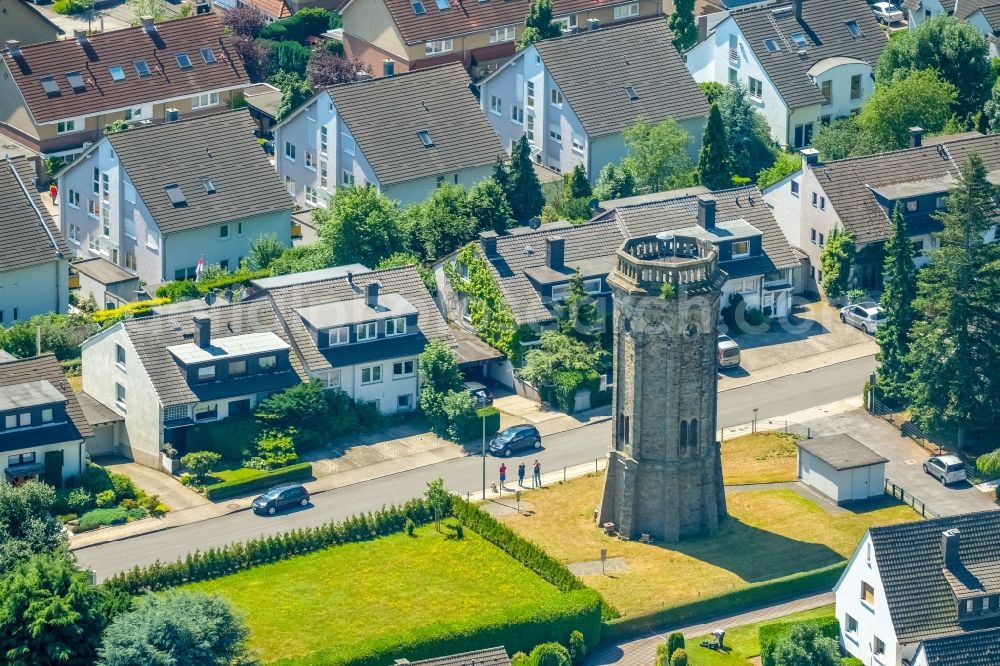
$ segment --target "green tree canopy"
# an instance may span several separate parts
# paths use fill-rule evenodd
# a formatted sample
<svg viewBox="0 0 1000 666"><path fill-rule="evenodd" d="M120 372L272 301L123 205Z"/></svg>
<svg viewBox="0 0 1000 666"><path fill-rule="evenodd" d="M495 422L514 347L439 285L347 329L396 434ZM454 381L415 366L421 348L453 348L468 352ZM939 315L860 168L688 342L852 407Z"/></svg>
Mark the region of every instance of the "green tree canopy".
<svg viewBox="0 0 1000 666"><path fill-rule="evenodd" d="M771 146L770 129L766 120L760 112L750 104L744 87L738 83L724 87L715 102L719 109L725 129L732 174L742 178L753 179L761 169L770 167L776 161Z"/></svg>
<svg viewBox="0 0 1000 666"><path fill-rule="evenodd" d="M846 294L849 288L849 280L855 254L855 248L854 239L848 230L838 227L829 234L821 254L822 286L828 298L836 299Z"/></svg>
<svg viewBox="0 0 1000 666"><path fill-rule="evenodd" d="M680 52L686 51L694 46L698 37L694 14L694 0L674 0L675 9L668 19L668 26L674 34L673 45Z"/></svg>
<svg viewBox="0 0 1000 666"><path fill-rule="evenodd" d="M508 174L507 197L515 220L523 223L536 216L541 212L544 202L540 184L531 159L530 148L526 136L522 135L514 147Z"/></svg>
<svg viewBox="0 0 1000 666"><path fill-rule="evenodd" d="M1000 312L996 309L1000 298L1000 243L984 241L984 234L995 225L995 189L989 180L986 166L980 155L972 153L960 167L959 174L948 195L946 208L936 214L944 228L939 237L940 247L932 252L930 264L918 273L918 295L916 307L922 318L913 325L909 360L913 367L908 392L914 417L924 427L939 429L951 427L957 432L959 447L966 447L969 432L993 432L1000 417L1000 407L995 398L1000 390Z"/></svg>
<svg viewBox="0 0 1000 666"><path fill-rule="evenodd" d="M800 154L789 152L779 151L775 162L771 167L763 169L757 174L756 180L758 188L762 190L772 185L793 174L801 168L802 160Z"/></svg>
<svg viewBox="0 0 1000 666"><path fill-rule="evenodd" d="M885 83L880 83L864 106L857 120L857 124L867 136L869 141L885 151L907 147L909 140L909 127L918 126L931 133L939 132L945 127L952 115L952 105L956 99L956 88L931 70L916 70L899 75Z"/></svg>
<svg viewBox="0 0 1000 666"><path fill-rule="evenodd" d="M422 264L419 256L411 252L397 252L382 260L376 266L376 270L386 269L414 265L425 286L432 295L436 293L436 285L433 271Z"/></svg>
<svg viewBox="0 0 1000 666"><path fill-rule="evenodd" d="M573 371L585 374L597 374L606 364L607 353L595 345L590 345L559 331L549 331L542 334L539 345L528 350L525 355L525 363L518 373L523 379L536 386L540 387L552 384L557 373L564 371Z"/></svg>
<svg viewBox="0 0 1000 666"><path fill-rule="evenodd" d="M270 78L270 83L281 90L282 95L277 118L278 122L285 119L313 96L313 90L299 73L284 71L279 71Z"/></svg>
<svg viewBox="0 0 1000 666"><path fill-rule="evenodd" d="M164 593L145 596L138 601L134 610L119 616L108 627L101 645L99 666L148 666L152 664L196 664L206 666L251 666L257 662L246 645L249 632L243 619L226 599L188 590L170 590Z"/></svg>
<svg viewBox="0 0 1000 666"><path fill-rule="evenodd" d="M592 196L592 188L585 169L582 164L577 164L570 173L566 174L565 179L565 183L566 193L568 197L573 199L588 198Z"/></svg>
<svg viewBox="0 0 1000 666"><path fill-rule="evenodd" d="M636 180L638 190L642 192L657 192L690 185L693 181L694 169L687 151L692 138L673 118L668 117L656 125L649 124L645 119L640 117L633 126L622 132L628 153L624 163Z"/></svg>
<svg viewBox="0 0 1000 666"><path fill-rule="evenodd" d="M722 190L732 185L732 175L730 171L729 156L729 149L724 124L718 106L712 103L710 109L699 156L698 173L698 178L701 184L711 190Z"/></svg>
<svg viewBox="0 0 1000 666"><path fill-rule="evenodd" d="M525 19L525 28L516 45L518 51L537 41L561 36L561 25L552 22L552 9L551 0L531 0L528 13Z"/></svg>
<svg viewBox="0 0 1000 666"><path fill-rule="evenodd" d="M513 225L513 214L505 192L500 183L492 177L481 180L468 191L466 200L467 212L473 223L475 232L491 230L497 233L502 233Z"/></svg>
<svg viewBox="0 0 1000 666"><path fill-rule="evenodd" d="M883 271L883 292L879 302L885 315L876 332L876 339L879 345L878 360L878 383L884 395L897 399L903 399L909 373L907 358L909 351L911 330L916 318L914 307L917 288L913 246L902 212L901 204L897 203L891 218L892 229L885 245L885 259Z"/></svg>
<svg viewBox="0 0 1000 666"><path fill-rule="evenodd" d="M607 163L601 170L593 193L599 200L611 200L633 196L636 192L635 180L630 170L624 166L617 166L612 163Z"/></svg>
<svg viewBox="0 0 1000 666"><path fill-rule="evenodd" d="M819 628L813 624L807 623L802 623L794 625L789 634L779 639L774 646L773 658L775 666L840 666L840 652L837 639L824 636Z"/></svg>
<svg viewBox="0 0 1000 666"><path fill-rule="evenodd" d="M259 236L253 240L250 244L247 260L247 267L254 271L266 269L286 251L287 247L274 233L267 233Z"/></svg>
<svg viewBox="0 0 1000 666"><path fill-rule="evenodd" d="M819 152L822 161L830 161L873 154L881 150L862 129L855 116L833 120L829 125L822 126L813 138L811 146Z"/></svg>
<svg viewBox="0 0 1000 666"><path fill-rule="evenodd" d="M477 233L476 222L470 217L464 188L460 185L444 184L437 188L423 201L412 205L406 211L414 249L428 262L434 261L475 238Z"/></svg>
<svg viewBox="0 0 1000 666"><path fill-rule="evenodd" d="M558 308L558 325L561 332L587 343L593 343L599 340L604 330L603 323L601 319L593 297L585 291L583 277L576 273L571 277L569 293Z"/></svg>
<svg viewBox="0 0 1000 666"><path fill-rule="evenodd" d="M52 515L56 499L55 489L38 481L30 481L16 487L0 479L0 572L10 571L16 564L34 554L51 553L63 547L66 543L60 524Z"/></svg>
<svg viewBox="0 0 1000 666"><path fill-rule="evenodd" d="M419 371L423 388L442 393L459 389L462 385L462 377L455 354L446 344L439 340L433 340L425 346L419 357Z"/></svg>
<svg viewBox="0 0 1000 666"><path fill-rule="evenodd" d="M876 80L884 84L901 75L905 76L906 70L934 70L958 92L953 102L952 111L965 120L978 112L989 98L996 75L990 64L988 42L978 29L957 17L940 14L924 21L914 30L903 32L888 42L879 59L876 71ZM914 97L913 102L919 101L919 97Z"/></svg>
<svg viewBox="0 0 1000 666"><path fill-rule="evenodd" d="M372 186L337 188L328 209L316 208L313 212L313 218L319 225L319 233L324 242L328 244L334 264L359 263L369 266L376 265L380 260L404 248L404 240L401 228L401 214L395 203Z"/></svg>

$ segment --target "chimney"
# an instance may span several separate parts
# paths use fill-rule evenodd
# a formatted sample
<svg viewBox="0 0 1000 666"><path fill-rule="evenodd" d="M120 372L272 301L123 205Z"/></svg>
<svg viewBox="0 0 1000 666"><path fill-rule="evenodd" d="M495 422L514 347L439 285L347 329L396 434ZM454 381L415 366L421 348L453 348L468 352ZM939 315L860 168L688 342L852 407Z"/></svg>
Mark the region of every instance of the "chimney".
<svg viewBox="0 0 1000 666"><path fill-rule="evenodd" d="M21 55L20 46L20 41L15 39L11 39L6 41L6 47L12 57L18 57Z"/></svg>
<svg viewBox="0 0 1000 666"><path fill-rule="evenodd" d="M699 15L697 18L697 42L700 43L706 40L708 36L708 15Z"/></svg>
<svg viewBox="0 0 1000 666"><path fill-rule="evenodd" d="M803 0L793 0L794 10L796 20L800 22L802 21Z"/></svg>
<svg viewBox="0 0 1000 666"><path fill-rule="evenodd" d="M600 21L596 18L588 18L588 30L593 31L598 30L600 26Z"/></svg>
<svg viewBox="0 0 1000 666"><path fill-rule="evenodd" d="M178 121L180 116L179 111L175 108L167 108L165 116L165 122L170 123Z"/></svg>
<svg viewBox="0 0 1000 666"><path fill-rule="evenodd" d="M370 282L366 287L366 302L367 306L373 309L378 309L379 290L381 285L379 281Z"/></svg>
<svg viewBox="0 0 1000 666"><path fill-rule="evenodd" d="M194 342L199 348L206 349L211 346L211 319L206 315L200 314L193 317L193 321L195 329L194 336Z"/></svg>
<svg viewBox="0 0 1000 666"><path fill-rule="evenodd" d="M496 232L492 231L484 231L479 234L480 241L485 255L488 258L497 256L497 240L498 236Z"/></svg>
<svg viewBox="0 0 1000 666"><path fill-rule="evenodd" d="M395 71L395 64L393 59L384 59L383 62L383 76L390 77L394 75Z"/></svg>
<svg viewBox="0 0 1000 666"><path fill-rule="evenodd" d="M959 550L960 540L959 530L955 528L944 531L942 534L942 552L945 568L955 570L959 568L960 564Z"/></svg>
<svg viewBox="0 0 1000 666"><path fill-rule="evenodd" d="M353 277L353 272L351 271L347 271L346 276L347 281L350 285L354 286Z"/></svg>
<svg viewBox="0 0 1000 666"><path fill-rule="evenodd" d="M805 148L800 151L802 158L802 170L805 171L810 170L811 167L816 166L819 162L819 152L813 148Z"/></svg>
<svg viewBox="0 0 1000 666"><path fill-rule="evenodd" d="M145 32L149 33L153 33L157 31L155 24L155 20L153 16L142 16L140 19L143 28Z"/></svg>
<svg viewBox="0 0 1000 666"><path fill-rule="evenodd" d="M549 268L553 270L560 271L565 268L565 241L563 237L557 236L546 238L546 263Z"/></svg>
<svg viewBox="0 0 1000 666"><path fill-rule="evenodd" d="M716 220L716 200L714 196L709 194L698 195L698 210L697 217L698 225L706 230L715 228Z"/></svg>
<svg viewBox="0 0 1000 666"><path fill-rule="evenodd" d="M909 144L911 148L921 147L922 143L922 135L924 131L922 127L916 126L909 128L910 142Z"/></svg>
<svg viewBox="0 0 1000 666"><path fill-rule="evenodd" d="M86 44L89 40L87 34L87 30L77 28L73 30L74 39L80 44Z"/></svg>

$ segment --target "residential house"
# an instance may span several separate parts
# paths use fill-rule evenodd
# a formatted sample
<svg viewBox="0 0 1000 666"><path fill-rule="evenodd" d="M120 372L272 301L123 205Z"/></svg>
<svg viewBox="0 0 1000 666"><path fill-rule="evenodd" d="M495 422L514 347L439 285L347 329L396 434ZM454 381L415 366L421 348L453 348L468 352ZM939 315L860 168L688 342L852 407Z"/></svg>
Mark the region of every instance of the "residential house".
<svg viewBox="0 0 1000 666"><path fill-rule="evenodd" d="M82 473L85 463L85 440L93 433L58 362L51 353L25 359L0 359L0 466L4 471L4 480L15 485L31 480L42 480L58 487L65 478Z"/></svg>
<svg viewBox="0 0 1000 666"><path fill-rule="evenodd" d="M136 300L142 292L139 276L99 255L98 257L73 262L72 268L78 278L79 290L78 295L81 302L92 299L97 308L114 309Z"/></svg>
<svg viewBox="0 0 1000 666"><path fill-rule="evenodd" d="M411 662L404 658L395 660L395 666L512 666L506 650L503 646L491 648Z"/></svg>
<svg viewBox="0 0 1000 666"><path fill-rule="evenodd" d="M77 257L103 258L153 285L175 279L195 279L198 260L235 270L255 239L266 234L275 234L285 245L290 245L292 203L254 134L255 124L244 109L111 133L97 142L58 175L62 229Z"/></svg>
<svg viewBox="0 0 1000 666"><path fill-rule="evenodd" d="M443 182L471 186L491 174L492 164L505 152L470 91L468 75L459 64L453 63L410 73L328 87L274 128L277 171L300 206L325 206L336 187L373 185L390 198L405 204L421 201Z"/></svg>
<svg viewBox="0 0 1000 666"><path fill-rule="evenodd" d="M460 62L471 71L474 78L479 78L514 54L516 41L523 33L528 4L501 0L349 0L342 9L345 53L358 58L379 73L399 73L445 62ZM572 33L641 17L661 16L667 9L657 0L554 0L552 4L554 21L560 24L564 32Z"/></svg>
<svg viewBox="0 0 1000 666"><path fill-rule="evenodd" d="M294 0L291 2L284 0L213 0L215 6L222 10L226 10L231 9L237 6L246 6L256 8L263 16L266 23L271 23L278 20L290 17L293 12L291 4L299 5L300 3Z"/></svg>
<svg viewBox="0 0 1000 666"><path fill-rule="evenodd" d="M64 34L62 29L45 16L33 3L26 0L0 0L0 44L6 44L10 40L15 40L24 45L54 41Z"/></svg>
<svg viewBox="0 0 1000 666"><path fill-rule="evenodd" d="M989 630L965 633L947 637L923 641L919 646L910 666L997 666L1000 662L1000 629Z"/></svg>
<svg viewBox="0 0 1000 666"><path fill-rule="evenodd" d="M564 173L582 164L593 182L605 164L620 162L627 153L622 133L642 118L653 124L672 116L692 137L688 152L696 160L708 111L707 101L672 44L673 36L662 17L547 39L528 46L480 83L480 105L508 150L525 134L532 147L532 156L538 163Z"/></svg>
<svg viewBox="0 0 1000 666"><path fill-rule="evenodd" d="M593 220L583 225L547 224L537 230L519 230L500 237L492 232L483 232L477 245L517 325L541 331L553 326L575 275L582 278L585 291L593 297L600 315L611 312L611 291L605 280L616 264L616 251L628 238L665 233L685 234L712 241L719 248L720 266L729 277L723 288L724 305L736 293L751 308L758 308L772 318L790 315L793 271L798 261L758 190L751 186L715 192L699 187L601 203L602 209ZM456 292L447 279L444 264L458 260L454 253L437 264L438 302L448 320L468 326L468 298ZM509 363L496 367L492 378L511 384ZM460 276L464 267L457 266Z"/></svg>
<svg viewBox="0 0 1000 666"><path fill-rule="evenodd" d="M924 641L924 663L938 663L931 660L948 642L937 644L936 639L1000 627L1000 511L987 511L890 526L869 528L835 587L836 612L840 625L842 646L851 655L865 663L892 666L914 663L919 644ZM994 641L994 662L963 661L943 663L997 663Z"/></svg>
<svg viewBox="0 0 1000 666"><path fill-rule="evenodd" d="M698 82L739 83L746 88L749 101L768 121L773 139L784 147L798 148L809 145L820 125L856 113L874 90L873 68L888 39L878 24L865 0L839 0L833 3L822 0L794 0L750 7L734 11L686 54L687 67Z"/></svg>
<svg viewBox="0 0 1000 666"><path fill-rule="evenodd" d="M854 277L857 284L866 288L879 288L881 284L882 254L880 248L890 233L890 215L899 203L915 248L917 265L928 262L927 252L938 247L933 234L942 228L934 213L945 207L948 190L955 181L959 168L973 152L982 156L993 179L1000 183L1000 136L970 133L926 139L921 128L911 128L911 148L863 157L821 163L815 149L803 150L803 169L764 190L765 198L775 209L789 242L807 255L810 263L809 289L817 291L822 279L820 256L833 229L842 228L850 232L858 249ZM987 237L997 238L993 229Z"/></svg>
<svg viewBox="0 0 1000 666"><path fill-rule="evenodd" d="M151 18L144 18L141 26L87 36L84 30L77 30L73 39L29 45L9 40L0 55L0 131L45 156L71 159L103 135L105 126L119 120L135 124L154 123L213 112L228 105L249 81L241 61L216 14L208 13L156 24Z"/></svg>
<svg viewBox="0 0 1000 666"><path fill-rule="evenodd" d="M989 57L996 58L1000 53L998 48L1000 33L1000 1L996 0L906 0L902 4L907 12L909 30L914 30L927 19L940 14L952 15L964 20L974 27L985 36L989 44Z"/></svg>
<svg viewBox="0 0 1000 666"><path fill-rule="evenodd" d="M12 323L29 319L33 315L49 312L65 312L68 308L68 269L69 249L56 224L41 201L35 184L34 169L26 158L4 158L0 165L0 326L8 326Z"/></svg>
<svg viewBox="0 0 1000 666"><path fill-rule="evenodd" d="M263 138L268 138L272 136L272 128L276 124L280 109L282 96L281 90L267 83L257 83L245 89L244 94L248 111L253 119L257 122L257 135Z"/></svg>

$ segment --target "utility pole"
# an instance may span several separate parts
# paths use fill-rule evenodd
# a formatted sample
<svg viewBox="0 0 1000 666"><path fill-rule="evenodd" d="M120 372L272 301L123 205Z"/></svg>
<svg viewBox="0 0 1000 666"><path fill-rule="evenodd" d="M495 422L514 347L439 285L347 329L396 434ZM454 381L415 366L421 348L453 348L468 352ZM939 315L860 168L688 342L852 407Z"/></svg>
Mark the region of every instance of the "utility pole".
<svg viewBox="0 0 1000 666"><path fill-rule="evenodd" d="M482 416L482 499L486 500L486 417L484 413Z"/></svg>

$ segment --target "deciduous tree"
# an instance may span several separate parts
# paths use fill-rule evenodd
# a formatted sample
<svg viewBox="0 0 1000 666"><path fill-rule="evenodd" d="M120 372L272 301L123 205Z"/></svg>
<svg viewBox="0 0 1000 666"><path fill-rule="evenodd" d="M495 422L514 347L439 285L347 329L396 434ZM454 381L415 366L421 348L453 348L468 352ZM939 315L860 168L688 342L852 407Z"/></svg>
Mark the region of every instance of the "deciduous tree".
<svg viewBox="0 0 1000 666"><path fill-rule="evenodd" d="M771 146L770 129L762 114L749 103L744 86L737 83L725 87L715 102L718 106L725 129L732 174L742 178L753 179L760 170L771 166L775 159Z"/></svg>
<svg viewBox="0 0 1000 666"><path fill-rule="evenodd" d="M59 523L52 514L56 499L55 489L38 481L30 481L16 487L0 479L0 575L34 554L55 552L67 543Z"/></svg>
<svg viewBox="0 0 1000 666"><path fill-rule="evenodd" d="M494 178L490 177L482 180L469 190L466 197L467 212L474 223L476 232L491 230L501 234L513 224L513 214L505 192L501 186Z"/></svg>
<svg viewBox="0 0 1000 666"><path fill-rule="evenodd" d="M458 185L445 184L437 188L423 201L412 205L406 211L412 236L414 249L428 262L432 262L475 238L477 231L475 223L469 214L465 189Z"/></svg>
<svg viewBox="0 0 1000 666"><path fill-rule="evenodd" d="M812 624L800 623L791 628L791 632L777 641L774 648L773 657L775 666L838 666L840 662L840 652L837 640L823 635L818 627Z"/></svg>
<svg viewBox="0 0 1000 666"><path fill-rule="evenodd" d="M257 7L247 4L237 4L221 12L221 21L232 34L254 38L258 38L266 24L266 19L264 15Z"/></svg>
<svg viewBox="0 0 1000 666"><path fill-rule="evenodd" d="M835 228L829 235L821 254L822 284L824 291L829 299L834 300L846 294L849 288L849 280L855 254L855 247L854 240L850 232L842 228Z"/></svg>
<svg viewBox="0 0 1000 666"><path fill-rule="evenodd" d="M282 95L277 117L279 121L284 119L308 101L313 95L313 88L297 74L293 72L280 71L270 78L270 83L281 90Z"/></svg>
<svg viewBox="0 0 1000 666"><path fill-rule="evenodd" d="M916 268L913 260L914 254L913 246L900 204L896 204L891 220L892 228L885 244L885 261L883 271L883 291L880 302L884 315L875 334L879 345L878 360L878 384L884 395L894 399L903 399L909 373L907 358L909 353L911 329L916 319L914 304L917 295Z"/></svg>
<svg viewBox="0 0 1000 666"><path fill-rule="evenodd" d="M909 127L921 126L925 131L933 133L941 131L952 116L952 106L956 99L956 90L953 85L940 77L933 70L914 70L878 84L857 119L857 124L866 135L867 141L883 150L891 150L907 147L909 140Z"/></svg>
<svg viewBox="0 0 1000 666"><path fill-rule="evenodd" d="M311 86L317 88L356 81L361 71L371 76L372 68L356 58L346 58L338 55L326 49L313 49L308 61L308 80Z"/></svg>
<svg viewBox="0 0 1000 666"><path fill-rule="evenodd" d="M624 131L623 136L628 153L624 163L634 176L636 181L638 190L644 192L656 192L689 185L693 183L694 169L687 151L692 138L673 118L668 117L656 125L649 124L645 119L640 117L633 126Z"/></svg>
<svg viewBox="0 0 1000 666"><path fill-rule="evenodd" d="M607 163L601 170L594 191L594 196L601 200L611 200L633 196L636 192L635 180L630 170L624 166L617 166L612 163Z"/></svg>
<svg viewBox="0 0 1000 666"><path fill-rule="evenodd" d="M359 263L370 266L376 265L380 260L404 248L400 211L394 203L372 186L337 188L327 210L317 209L313 210L313 218L319 225L319 233L324 242L328 244L334 264Z"/></svg>
<svg viewBox="0 0 1000 666"><path fill-rule="evenodd" d="M528 13L525 20L525 28L516 45L518 51L537 41L561 36L561 25L552 22L552 9L551 0L531 0Z"/></svg>
<svg viewBox="0 0 1000 666"><path fill-rule="evenodd" d="M251 270L255 271L269 268L273 262L281 256L287 248L285 244L273 233L267 233L259 236L250 243L247 261L247 267Z"/></svg>
<svg viewBox="0 0 1000 666"><path fill-rule="evenodd" d="M669 16L668 25L674 34L673 45L680 53L686 51L695 45L698 37L694 14L694 0L674 0L675 11Z"/></svg>

